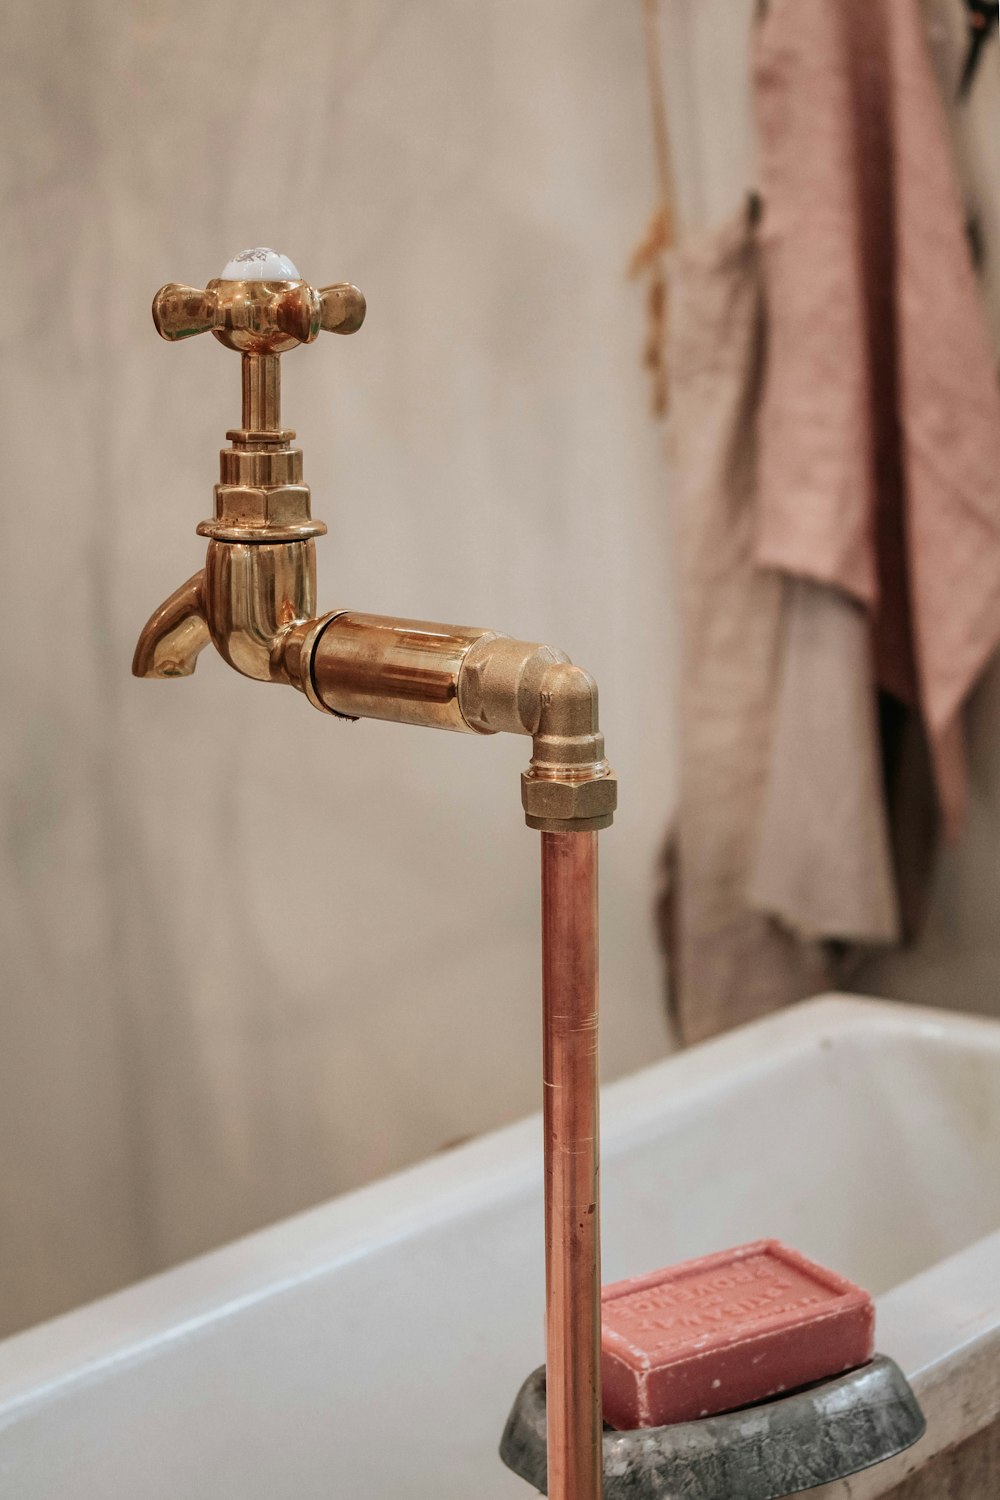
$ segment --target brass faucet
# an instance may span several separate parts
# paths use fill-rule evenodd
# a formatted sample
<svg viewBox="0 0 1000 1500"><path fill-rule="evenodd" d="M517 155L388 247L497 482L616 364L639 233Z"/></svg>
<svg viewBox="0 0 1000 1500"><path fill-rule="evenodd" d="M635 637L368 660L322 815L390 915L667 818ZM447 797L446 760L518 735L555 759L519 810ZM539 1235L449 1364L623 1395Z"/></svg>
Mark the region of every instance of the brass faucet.
<svg viewBox="0 0 1000 1500"><path fill-rule="evenodd" d="M295 686L316 708L341 719L373 718L481 734L505 731L532 736L532 760L522 776L522 802L528 827L542 831L549 1461L551 1500L595 1500L601 1494L601 1465L597 1090L597 1011L596 832L612 824L618 785L605 757L595 681L561 651L484 629L365 614L342 608L317 615L315 541L327 528L311 516L310 492L302 477L302 454L280 419L280 356L326 331L349 334L361 327L367 307L361 291L347 283L311 288L286 258L264 249L243 252L203 290L169 283L153 299L153 320L160 335L172 343L207 331L242 357L242 421L221 453L214 516L196 528L208 541L206 564L155 611L141 633L132 665L136 676L158 678L189 676L210 640L228 663L248 678Z"/></svg>

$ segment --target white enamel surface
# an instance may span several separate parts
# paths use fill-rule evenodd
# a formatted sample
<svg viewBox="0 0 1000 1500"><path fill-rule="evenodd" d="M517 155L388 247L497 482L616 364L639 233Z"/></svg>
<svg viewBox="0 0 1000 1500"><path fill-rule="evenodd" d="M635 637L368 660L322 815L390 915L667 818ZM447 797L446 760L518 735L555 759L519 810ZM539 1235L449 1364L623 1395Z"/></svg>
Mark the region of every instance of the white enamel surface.
<svg viewBox="0 0 1000 1500"><path fill-rule="evenodd" d="M522 1377L543 1358L539 1122L533 1118L0 1344L0 1492L26 1500L101 1500L111 1494L141 1494L144 1500L264 1500L352 1495L357 1500L501 1500L526 1494L495 1456L507 1409ZM1000 1410L997 1348L1000 1325L1000 1024L870 1002L833 999L813 1002L623 1080L605 1092L605 1278L611 1280L757 1236L776 1235L870 1287L878 1296L878 1346L896 1357L917 1383L932 1427L916 1452L822 1495L862 1500Z"/></svg>
<svg viewBox="0 0 1000 1500"><path fill-rule="evenodd" d="M299 279L299 273L293 262L287 257L268 247L256 247L242 251L227 263L221 275L220 280L269 281Z"/></svg>

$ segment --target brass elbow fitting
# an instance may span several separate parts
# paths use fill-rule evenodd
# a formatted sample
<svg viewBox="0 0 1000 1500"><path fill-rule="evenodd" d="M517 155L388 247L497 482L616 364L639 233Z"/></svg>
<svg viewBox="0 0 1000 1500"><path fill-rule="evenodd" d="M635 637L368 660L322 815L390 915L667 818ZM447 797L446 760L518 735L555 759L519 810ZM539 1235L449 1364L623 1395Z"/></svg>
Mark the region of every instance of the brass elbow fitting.
<svg viewBox="0 0 1000 1500"><path fill-rule="evenodd" d="M597 685L592 676L555 648L499 637L483 638L467 656L459 682L459 697L466 722L483 733L501 729L530 734L534 743L531 763L522 777L522 802L528 826L542 831L597 830L610 826L617 803L617 780L604 755L604 739L599 729Z"/></svg>

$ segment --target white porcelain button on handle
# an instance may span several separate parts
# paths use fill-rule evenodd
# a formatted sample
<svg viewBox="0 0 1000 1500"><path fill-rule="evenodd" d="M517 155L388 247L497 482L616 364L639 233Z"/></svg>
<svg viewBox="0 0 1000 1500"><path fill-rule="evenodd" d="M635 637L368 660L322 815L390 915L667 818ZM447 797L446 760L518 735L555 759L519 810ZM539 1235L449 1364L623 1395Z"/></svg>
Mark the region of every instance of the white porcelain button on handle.
<svg viewBox="0 0 1000 1500"><path fill-rule="evenodd" d="M227 263L220 277L222 281L276 281L300 279L300 273L289 258L267 247L257 247L242 251Z"/></svg>

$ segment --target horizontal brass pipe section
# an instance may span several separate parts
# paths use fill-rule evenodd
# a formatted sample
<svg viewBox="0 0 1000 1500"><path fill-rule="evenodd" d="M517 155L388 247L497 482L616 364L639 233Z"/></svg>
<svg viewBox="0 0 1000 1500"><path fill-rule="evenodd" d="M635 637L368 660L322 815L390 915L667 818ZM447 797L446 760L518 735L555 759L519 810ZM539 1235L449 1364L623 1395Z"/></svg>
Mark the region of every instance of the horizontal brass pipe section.
<svg viewBox="0 0 1000 1500"><path fill-rule="evenodd" d="M466 732L480 732L464 718L459 701L458 685L464 659L472 646L495 633L474 627L461 627L345 611L333 616L313 647L311 667L312 687L321 704L333 713L351 717L365 717Z"/></svg>

